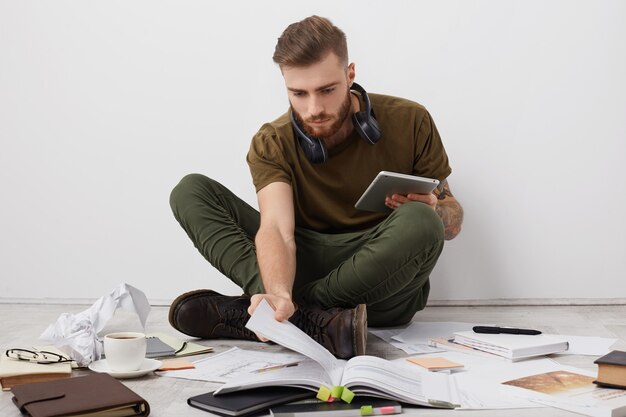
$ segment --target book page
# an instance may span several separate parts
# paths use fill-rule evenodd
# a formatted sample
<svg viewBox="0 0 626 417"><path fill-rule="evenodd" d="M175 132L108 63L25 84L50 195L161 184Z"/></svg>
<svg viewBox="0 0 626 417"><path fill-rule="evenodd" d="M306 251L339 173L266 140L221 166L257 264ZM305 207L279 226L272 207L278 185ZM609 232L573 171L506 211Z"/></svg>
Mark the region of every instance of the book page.
<svg viewBox="0 0 626 417"><path fill-rule="evenodd" d="M294 366L287 367L261 372L250 372L231 380L218 389L214 394L222 394L243 389L247 389L268 386L289 386L305 388L313 391L317 391L321 385L332 386L333 384L325 370L321 366L320 364L311 359L307 359Z"/></svg>
<svg viewBox="0 0 626 417"><path fill-rule="evenodd" d="M339 385L343 372L343 368L346 362L337 359L326 349L289 321L278 322L274 317L274 311L266 300L264 299L258 306L247 323L246 327L283 346L309 357L321 365L323 369L327 372L333 385Z"/></svg>
<svg viewBox="0 0 626 417"><path fill-rule="evenodd" d="M344 374L341 385L347 386L357 394L367 394L394 399L413 404L450 408L458 404L458 396L449 375L425 372L419 372L409 366L405 366L372 356L359 356L349 360L344 370Z"/></svg>

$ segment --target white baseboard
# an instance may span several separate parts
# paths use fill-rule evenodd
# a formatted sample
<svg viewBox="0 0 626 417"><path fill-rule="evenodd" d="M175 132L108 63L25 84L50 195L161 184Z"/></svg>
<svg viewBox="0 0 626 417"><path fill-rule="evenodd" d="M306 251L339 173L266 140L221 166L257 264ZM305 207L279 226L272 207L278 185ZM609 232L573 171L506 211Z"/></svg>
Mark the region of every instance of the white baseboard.
<svg viewBox="0 0 626 417"><path fill-rule="evenodd" d="M571 306L623 305L626 306L626 298L596 299L565 299L548 298L544 299L492 299L470 300L428 300L428 307L455 307L478 306ZM92 305L97 299L67 298L43 298L39 299L27 298L0 298L0 304L32 304L55 305ZM149 300L151 306L169 306L172 300L156 299Z"/></svg>
<svg viewBox="0 0 626 417"><path fill-rule="evenodd" d="M596 299L573 298L568 299L548 298L542 299L492 299L470 300L428 300L428 307L449 307L482 306L575 306L622 305L626 305L626 298Z"/></svg>

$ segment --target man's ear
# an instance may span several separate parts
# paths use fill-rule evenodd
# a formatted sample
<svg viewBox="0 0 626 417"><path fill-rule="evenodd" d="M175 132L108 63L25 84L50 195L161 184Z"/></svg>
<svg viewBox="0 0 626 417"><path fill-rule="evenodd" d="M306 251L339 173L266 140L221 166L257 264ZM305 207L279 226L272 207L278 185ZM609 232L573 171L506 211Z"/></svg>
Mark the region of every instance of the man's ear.
<svg viewBox="0 0 626 417"><path fill-rule="evenodd" d="M348 84L350 87L353 82L354 82L355 76L355 63L350 63L348 66L347 70Z"/></svg>

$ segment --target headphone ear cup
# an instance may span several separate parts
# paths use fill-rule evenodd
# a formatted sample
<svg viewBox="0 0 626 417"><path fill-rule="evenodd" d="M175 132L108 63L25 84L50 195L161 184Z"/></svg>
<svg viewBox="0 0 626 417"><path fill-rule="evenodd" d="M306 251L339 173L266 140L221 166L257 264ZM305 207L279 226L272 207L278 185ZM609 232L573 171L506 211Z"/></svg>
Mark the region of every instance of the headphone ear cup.
<svg viewBox="0 0 626 417"><path fill-rule="evenodd" d="M316 164L325 163L328 159L328 154L324 145L320 139L308 136L300 127L298 124L293 111L291 113L291 121L293 129L299 144L305 156L311 163Z"/></svg>
<svg viewBox="0 0 626 417"><path fill-rule="evenodd" d="M373 145L377 143L381 136L381 132L377 122L375 118L371 117L366 111L361 111L359 112L355 112L352 117L353 124L359 135Z"/></svg>
<svg viewBox="0 0 626 417"><path fill-rule="evenodd" d="M350 88L360 93L365 105L365 109L361 111L353 113L352 118L353 125L361 137L371 144L373 145L377 143L381 136L381 131L374 114L369 97L364 88L354 81Z"/></svg>

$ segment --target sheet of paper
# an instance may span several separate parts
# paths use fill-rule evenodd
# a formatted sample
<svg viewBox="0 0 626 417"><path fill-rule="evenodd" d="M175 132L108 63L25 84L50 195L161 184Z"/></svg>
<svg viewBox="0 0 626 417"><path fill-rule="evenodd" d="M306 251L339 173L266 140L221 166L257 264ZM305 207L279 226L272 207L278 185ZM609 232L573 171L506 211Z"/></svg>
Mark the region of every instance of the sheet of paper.
<svg viewBox="0 0 626 417"><path fill-rule="evenodd" d="M192 362L196 368L181 370L158 372L160 376L204 381L224 383L236 378L242 377L258 369L301 361L305 359L302 355L295 353L260 352L241 349L235 347L225 352Z"/></svg>
<svg viewBox="0 0 626 417"><path fill-rule="evenodd" d="M501 384L503 378L524 374L528 372L553 370L559 367L557 363L549 359L539 359L520 362L512 362L495 357L494 358L467 354L459 352L446 352L440 353L423 355L422 358L441 357L454 362L462 363L465 368L454 371L450 376L458 392L460 409L494 409L535 408L544 406L526 399L511 395ZM429 373L426 369L407 363L406 358L401 358L392 361L406 367L410 367L414 372Z"/></svg>
<svg viewBox="0 0 626 417"><path fill-rule="evenodd" d="M413 322L408 326L403 328L385 329L370 329L369 332L408 354L423 354L441 352L446 351L443 348L430 346L428 341L433 338L450 335L455 331L471 330L475 323L459 322Z"/></svg>
<svg viewBox="0 0 626 417"><path fill-rule="evenodd" d="M596 386L593 382L596 376L596 372L564 366L554 371L528 375L514 380L503 381L503 385L509 387L515 395L524 396L538 403L551 406L592 416L607 416L612 415L610 409L622 409L617 415L622 415L626 405L626 390L605 388Z"/></svg>
<svg viewBox="0 0 626 417"><path fill-rule="evenodd" d="M563 337L568 341L569 346L567 351L559 353L561 355L580 355L601 356L611 352L611 346L619 339L613 338L607 338L591 336L582 336L564 335Z"/></svg>
<svg viewBox="0 0 626 417"><path fill-rule="evenodd" d="M397 348L402 350L408 354L418 354L433 353L445 351L444 349L432 347L427 345L413 345L406 343L397 341L392 338L399 332L404 329L374 329L370 328L369 333L375 336L380 338L386 342Z"/></svg>
<svg viewBox="0 0 626 417"><path fill-rule="evenodd" d="M392 339L409 344L413 344L428 345L429 339L436 337L445 336L460 331L471 331L473 327L477 325L473 323L459 322L412 322L405 330L392 337Z"/></svg>
<svg viewBox="0 0 626 417"><path fill-rule="evenodd" d="M267 338L281 345L311 358L318 362L328 374L335 385L339 385L345 362L337 359L326 349L289 321L278 322L274 317L274 311L264 298L257 307L249 320L246 324L246 327L255 332L261 334Z"/></svg>

